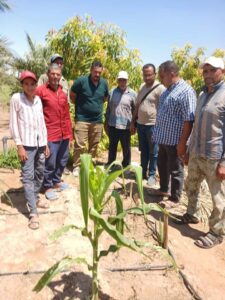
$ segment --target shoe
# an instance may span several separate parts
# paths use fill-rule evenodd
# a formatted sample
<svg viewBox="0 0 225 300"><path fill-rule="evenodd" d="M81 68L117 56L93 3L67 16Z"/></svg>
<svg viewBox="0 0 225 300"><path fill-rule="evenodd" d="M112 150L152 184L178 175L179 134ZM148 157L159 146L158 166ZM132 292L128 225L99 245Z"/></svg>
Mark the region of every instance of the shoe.
<svg viewBox="0 0 225 300"><path fill-rule="evenodd" d="M170 195L170 193L169 192L165 192L160 189L153 189L155 190L151 190L147 191L149 192L149 194L156 196L162 196L169 197Z"/></svg>
<svg viewBox="0 0 225 300"><path fill-rule="evenodd" d="M156 183L156 180L154 176L150 176L147 181L147 185L151 187L156 185L157 181Z"/></svg>
<svg viewBox="0 0 225 300"><path fill-rule="evenodd" d="M58 182L60 183L56 183L53 187L55 189L61 191L65 190L70 188L69 184L68 184L64 182Z"/></svg>
<svg viewBox="0 0 225 300"><path fill-rule="evenodd" d="M177 207L179 205L179 201L173 201L168 199L166 200L160 201L158 204L163 208L167 209L171 209Z"/></svg>
<svg viewBox="0 0 225 300"><path fill-rule="evenodd" d="M199 223L199 219L198 218L187 213L184 213L186 214L180 216L176 216L176 219L173 219L173 222L179 225L192 224L197 224Z"/></svg>
<svg viewBox="0 0 225 300"><path fill-rule="evenodd" d="M47 199L51 201L57 200L58 198L56 191L53 190L55 189L49 189L45 191L45 195L46 199Z"/></svg>
<svg viewBox="0 0 225 300"><path fill-rule="evenodd" d="M80 168L79 167L75 167L73 170L73 175L74 177L78 177L79 176Z"/></svg>
<svg viewBox="0 0 225 300"><path fill-rule="evenodd" d="M65 167L63 173L65 175L70 175L70 173L69 169Z"/></svg>

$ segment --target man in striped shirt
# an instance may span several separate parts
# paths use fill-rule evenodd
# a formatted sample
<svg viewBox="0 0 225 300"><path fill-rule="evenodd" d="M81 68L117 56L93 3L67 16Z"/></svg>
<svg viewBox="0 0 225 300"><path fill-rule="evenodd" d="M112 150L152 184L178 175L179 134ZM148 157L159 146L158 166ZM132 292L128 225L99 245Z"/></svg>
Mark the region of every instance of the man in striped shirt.
<svg viewBox="0 0 225 300"><path fill-rule="evenodd" d="M160 179L160 189L156 191L156 195L169 196L168 200L165 204L166 206L170 207L179 202L182 192L184 175L183 168L183 161L182 159L186 152L186 143L191 132L194 119L194 113L196 105L196 96L195 92L179 75L179 67L172 61L166 61L159 66L159 77L162 84L167 88L161 95L153 135L153 140L159 144L158 164L158 168ZM169 195L169 182L171 178L171 190Z"/></svg>
<svg viewBox="0 0 225 300"><path fill-rule="evenodd" d="M224 61L220 58L211 56L201 66L203 70L203 76L205 83L205 88L199 97L196 112L194 125L189 148L190 156L188 168L188 176L186 182L186 190L188 197L188 204L187 211L180 219L179 224L198 223L200 215L200 203L199 194L201 181L205 178L208 184L212 199L213 205L213 210L209 218L209 231L206 235L199 238L194 244L202 248L210 248L222 242L225 234L225 145L225 104Z"/></svg>

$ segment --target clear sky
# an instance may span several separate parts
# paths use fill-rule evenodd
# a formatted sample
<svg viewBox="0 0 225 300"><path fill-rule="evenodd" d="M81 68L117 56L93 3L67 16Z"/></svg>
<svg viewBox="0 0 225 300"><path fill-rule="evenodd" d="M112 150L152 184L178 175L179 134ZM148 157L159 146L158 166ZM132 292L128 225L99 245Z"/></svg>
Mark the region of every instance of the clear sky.
<svg viewBox="0 0 225 300"><path fill-rule="evenodd" d="M225 49L225 0L162 0L158 1L144 0L64 0L9 0L12 10L8 12L0 14L0 34L8 38L11 43L11 47L18 55L22 56L27 49L25 36L25 32L29 33L34 41L39 43L44 42L45 36L50 28L60 29L67 20L77 15L84 17L86 14L91 16L97 23L112 23L117 25L127 33L128 48L137 48L141 53L141 57L144 63L151 62L157 66L162 62L170 58L170 54L174 46L182 47L187 43L191 43L195 49L199 47L205 47L207 50L207 54L211 54L216 48L221 48Z"/></svg>

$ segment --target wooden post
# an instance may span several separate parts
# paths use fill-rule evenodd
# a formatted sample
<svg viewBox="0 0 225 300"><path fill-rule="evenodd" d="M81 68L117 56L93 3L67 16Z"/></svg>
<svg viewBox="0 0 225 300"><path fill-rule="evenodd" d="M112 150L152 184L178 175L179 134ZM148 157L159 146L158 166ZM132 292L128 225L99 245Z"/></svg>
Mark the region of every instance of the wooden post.
<svg viewBox="0 0 225 300"><path fill-rule="evenodd" d="M168 249L168 215L164 214L164 232L163 243L163 247L164 249Z"/></svg>

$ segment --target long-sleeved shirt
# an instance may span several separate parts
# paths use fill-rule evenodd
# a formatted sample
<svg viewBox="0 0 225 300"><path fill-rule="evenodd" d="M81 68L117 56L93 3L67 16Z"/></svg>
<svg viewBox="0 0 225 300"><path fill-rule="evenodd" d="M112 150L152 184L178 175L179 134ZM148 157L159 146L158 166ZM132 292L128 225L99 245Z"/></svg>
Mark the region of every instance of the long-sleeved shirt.
<svg viewBox="0 0 225 300"><path fill-rule="evenodd" d="M197 156L210 159L219 160L221 164L225 166L225 82L223 81L214 86L214 90L209 94L206 88L200 95L198 100L197 105L194 124L189 148L190 153L192 153Z"/></svg>
<svg viewBox="0 0 225 300"><path fill-rule="evenodd" d="M133 112L136 99L136 93L130 88L129 87L123 92L117 87L110 92L106 114L106 120L109 126L112 126L118 129L129 129L130 124L132 119L132 112Z"/></svg>
<svg viewBox="0 0 225 300"><path fill-rule="evenodd" d="M184 122L190 122L194 121L194 114L196 106L197 101L195 92L190 85L188 85L182 78L180 80L164 91L160 97L159 106L156 119L156 123L154 129L153 135L153 139L156 143L161 144L173 146L178 144L183 130Z"/></svg>
<svg viewBox="0 0 225 300"><path fill-rule="evenodd" d="M71 140L73 136L72 132L72 128L69 110L69 106L66 94L62 90L61 86L58 86L58 89L54 92L50 87L48 83L41 86L37 87L36 94L40 97L42 102L45 120L48 136L48 142L56 142L62 140L69 139Z"/></svg>
<svg viewBox="0 0 225 300"><path fill-rule="evenodd" d="M16 145L20 145L32 147L43 146L47 145L47 132L45 124L42 106L41 99L36 95L33 102L29 101L24 93L17 93L12 96L10 103L10 128L11 134L16 144Z"/></svg>

